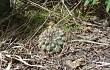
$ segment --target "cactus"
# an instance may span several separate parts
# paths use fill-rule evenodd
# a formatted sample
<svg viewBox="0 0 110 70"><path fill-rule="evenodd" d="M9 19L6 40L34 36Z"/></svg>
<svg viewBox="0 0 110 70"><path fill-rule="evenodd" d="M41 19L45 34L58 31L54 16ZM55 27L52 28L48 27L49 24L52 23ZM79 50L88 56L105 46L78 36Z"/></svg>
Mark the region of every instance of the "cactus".
<svg viewBox="0 0 110 70"><path fill-rule="evenodd" d="M61 51L63 44L65 40L63 29L62 31L61 28L60 28L56 25L52 25L54 26L50 27L40 34L38 42L39 43L38 46L40 49L46 52L51 54L58 53Z"/></svg>

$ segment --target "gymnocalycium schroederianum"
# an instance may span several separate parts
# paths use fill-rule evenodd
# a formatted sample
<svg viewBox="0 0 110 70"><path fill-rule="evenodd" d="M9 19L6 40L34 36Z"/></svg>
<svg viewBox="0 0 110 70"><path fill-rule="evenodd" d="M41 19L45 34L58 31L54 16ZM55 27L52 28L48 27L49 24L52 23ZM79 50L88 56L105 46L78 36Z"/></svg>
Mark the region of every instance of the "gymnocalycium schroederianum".
<svg viewBox="0 0 110 70"><path fill-rule="evenodd" d="M62 50L65 39L65 35L64 37L65 34L63 30L64 29L62 29L57 25L56 25L52 22L50 22L48 27L45 31L40 34L38 42L38 47L45 52L50 53L48 54L53 54L58 53Z"/></svg>

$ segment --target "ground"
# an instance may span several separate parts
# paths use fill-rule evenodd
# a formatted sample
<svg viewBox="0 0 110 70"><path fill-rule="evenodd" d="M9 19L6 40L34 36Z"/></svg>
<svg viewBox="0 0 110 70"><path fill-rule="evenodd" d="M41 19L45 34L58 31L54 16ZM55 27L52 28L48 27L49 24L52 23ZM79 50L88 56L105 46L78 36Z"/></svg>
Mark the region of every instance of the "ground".
<svg viewBox="0 0 110 70"><path fill-rule="evenodd" d="M38 45L37 40L38 42L38 36L34 37L28 44L24 45L19 45L15 46L10 49L7 49L7 51L2 51L0 55L2 55L1 65L1 70L7 69L10 68L10 70L109 70L110 68L110 27L98 26L82 24L76 24L78 25L82 25L80 26L84 29L72 28L66 33L66 35L67 39L63 45L62 51L59 53L54 55L50 55L46 54L38 49ZM11 55L13 51L14 54L15 52L15 55Z"/></svg>

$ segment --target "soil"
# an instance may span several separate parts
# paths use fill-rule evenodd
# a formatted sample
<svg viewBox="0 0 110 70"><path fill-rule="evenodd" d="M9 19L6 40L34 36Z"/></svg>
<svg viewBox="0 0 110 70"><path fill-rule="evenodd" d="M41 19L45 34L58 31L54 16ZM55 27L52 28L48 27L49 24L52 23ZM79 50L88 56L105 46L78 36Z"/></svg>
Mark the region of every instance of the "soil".
<svg viewBox="0 0 110 70"><path fill-rule="evenodd" d="M3 56L4 54L1 67L1 70L4 70L6 68L11 67L10 70L110 70L110 27L102 27L104 26L99 27L91 25L86 25L82 24L82 28L84 29L78 29L74 28L70 29L66 36L67 38L67 39L64 44L61 52L57 54L53 55L49 55L44 53L44 52L39 50L37 46L37 43L38 37L33 38L27 45L21 45L25 47L21 48L23 47L16 48L12 48L7 50L9 54L16 51L16 53L13 57L12 55L8 56L8 54L4 53L3 52ZM73 67L69 65L68 65L67 61L70 60L73 64ZM79 63L73 63L75 61L79 59L81 59L82 60L78 62L80 62L78 66L77 64ZM42 65L41 67L35 64ZM22 61L25 61L29 64L27 64L24 62ZM20 57L23 58L20 60L19 61ZM12 59L12 63L10 63L11 61ZM12 64L11 66L9 65Z"/></svg>

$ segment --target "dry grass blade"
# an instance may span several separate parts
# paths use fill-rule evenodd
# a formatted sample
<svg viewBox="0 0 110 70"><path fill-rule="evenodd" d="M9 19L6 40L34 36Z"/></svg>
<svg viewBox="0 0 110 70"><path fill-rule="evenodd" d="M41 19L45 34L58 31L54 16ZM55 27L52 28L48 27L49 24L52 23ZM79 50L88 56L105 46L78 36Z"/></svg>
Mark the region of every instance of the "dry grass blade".
<svg viewBox="0 0 110 70"><path fill-rule="evenodd" d="M7 68L6 69L6 70L10 70L10 69L12 65L12 59L8 64Z"/></svg>
<svg viewBox="0 0 110 70"><path fill-rule="evenodd" d="M16 55L11 55L13 56L7 55L6 54L7 57L15 59L23 63L28 66L35 67L39 67L45 69L46 69L46 67L41 65L37 65L36 63L36 65L32 65L23 60L20 56Z"/></svg>
<svg viewBox="0 0 110 70"><path fill-rule="evenodd" d="M38 32L46 23L48 19L48 17L44 22L39 28L35 30L35 32L31 37L26 44L30 43L29 42L30 40L31 42L31 40Z"/></svg>
<svg viewBox="0 0 110 70"><path fill-rule="evenodd" d="M86 40L72 40L67 42L85 42L92 43L100 45L107 45L108 46L110 44L104 43L100 43L92 41Z"/></svg>
<svg viewBox="0 0 110 70"><path fill-rule="evenodd" d="M64 2L64 0L61 0L62 3L67 10L70 16L73 16L71 12L67 7Z"/></svg>
<svg viewBox="0 0 110 70"><path fill-rule="evenodd" d="M70 11L69 10L70 13L74 11L80 4L82 1L83 0L80 0L78 4ZM68 17L70 14L67 15L59 21L56 23L58 24ZM75 20L75 17L73 17L74 22L77 23ZM63 1L62 0L62 2L63 2Z"/></svg>
<svg viewBox="0 0 110 70"><path fill-rule="evenodd" d="M104 62L96 62L92 61L97 64L99 65L97 67L109 66L110 66L110 63Z"/></svg>
<svg viewBox="0 0 110 70"><path fill-rule="evenodd" d="M28 1L30 5L31 3L31 5L39 7L49 12L51 11L46 8L42 6L40 6L40 5L33 2L29 0Z"/></svg>

